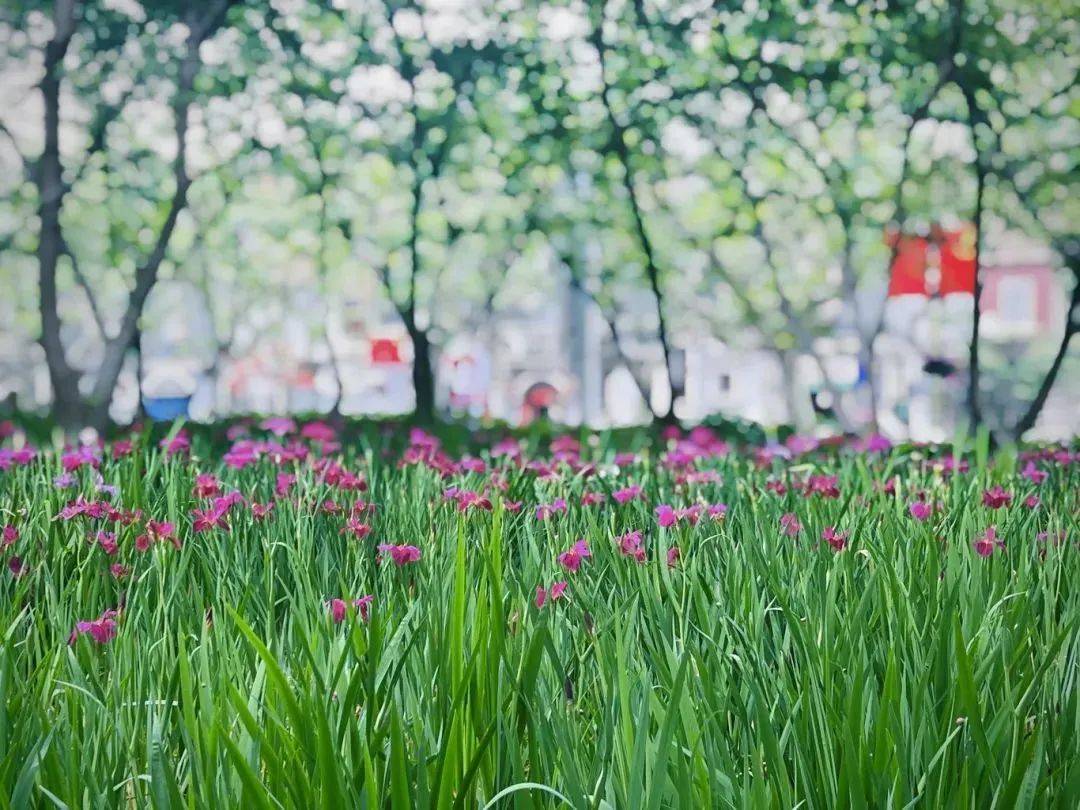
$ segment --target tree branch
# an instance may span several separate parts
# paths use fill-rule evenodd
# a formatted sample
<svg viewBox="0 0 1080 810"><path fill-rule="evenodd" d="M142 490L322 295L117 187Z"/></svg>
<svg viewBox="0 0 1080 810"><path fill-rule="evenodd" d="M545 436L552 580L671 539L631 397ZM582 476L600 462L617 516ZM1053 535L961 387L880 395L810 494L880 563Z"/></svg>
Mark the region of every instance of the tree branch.
<svg viewBox="0 0 1080 810"><path fill-rule="evenodd" d="M625 129L615 115L609 99L611 88L606 75L605 50L601 23L595 24L590 34L590 40L598 54L601 82L602 86L600 96L612 134L609 145L613 147L623 169L622 183L627 194L636 232L645 260L646 275L656 306L658 321L658 336L663 355L669 390L669 404L663 418L669 421L674 419L674 406L675 394L673 380L671 352L664 307L664 301L652 242L647 233L635 186L629 151L625 137Z"/></svg>
<svg viewBox="0 0 1080 810"><path fill-rule="evenodd" d="M62 251L68 258L71 264L74 277L78 285L83 291L86 296L93 319L103 341L108 341L108 335L105 323L100 311L96 297L88 280L82 271L79 263L74 253L65 239L62 243Z"/></svg>

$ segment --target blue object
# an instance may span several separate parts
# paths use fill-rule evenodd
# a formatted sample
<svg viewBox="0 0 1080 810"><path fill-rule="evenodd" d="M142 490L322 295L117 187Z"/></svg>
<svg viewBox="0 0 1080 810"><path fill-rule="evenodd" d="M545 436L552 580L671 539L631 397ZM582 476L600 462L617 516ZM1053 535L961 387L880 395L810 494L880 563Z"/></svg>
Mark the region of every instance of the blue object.
<svg viewBox="0 0 1080 810"><path fill-rule="evenodd" d="M172 421L180 417L187 417L191 396L177 397L143 398L143 404L147 414L153 421L158 422Z"/></svg>

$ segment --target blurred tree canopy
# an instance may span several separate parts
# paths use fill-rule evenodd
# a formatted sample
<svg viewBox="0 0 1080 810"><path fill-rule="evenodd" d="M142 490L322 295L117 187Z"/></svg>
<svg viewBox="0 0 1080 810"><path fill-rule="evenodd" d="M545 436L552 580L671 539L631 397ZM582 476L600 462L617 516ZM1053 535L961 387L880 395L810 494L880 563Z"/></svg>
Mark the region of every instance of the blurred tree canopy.
<svg viewBox="0 0 1080 810"><path fill-rule="evenodd" d="M201 289L213 318L213 355L223 358L262 328L252 310L284 297L297 276L317 284L328 316L343 290L369 289L373 306L392 308L411 340L417 411L430 417L435 403L434 358L449 334L474 329L525 291L568 282L599 310L620 355L630 338L647 340L672 382L673 327L818 363L828 384L822 338L858 360L875 397L874 346L883 328L885 287L896 250L886 232L921 232L942 221L973 221L978 251L1009 228L1044 242L1071 292L1063 339L1020 383L1030 404L1006 430L1031 428L1080 327L1077 161L1080 154L1080 3L1075 0L850 0L846 2L607 0L441 2L437 0L209 0L205 3L59 0L7 4L0 15L6 109L0 113L0 255L21 322L36 336L48 368L57 418L66 425L104 423L124 362L136 362L146 300L159 278L186 278ZM982 419L978 312L974 307L968 402L972 418ZM341 372L333 338L326 338L340 402ZM92 319L98 339L82 340L72 324ZM646 402L649 382L628 362ZM672 419L675 390L656 416ZM845 427L858 428L856 415L837 414Z"/></svg>

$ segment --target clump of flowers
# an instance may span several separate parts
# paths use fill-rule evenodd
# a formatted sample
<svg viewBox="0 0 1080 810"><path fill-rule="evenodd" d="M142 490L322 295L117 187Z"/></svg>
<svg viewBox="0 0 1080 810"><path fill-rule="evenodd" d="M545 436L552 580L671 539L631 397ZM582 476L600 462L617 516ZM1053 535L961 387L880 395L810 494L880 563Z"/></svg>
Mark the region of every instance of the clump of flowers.
<svg viewBox="0 0 1080 810"><path fill-rule="evenodd" d="M933 511L932 505L922 500L918 500L909 504L908 510L911 516L920 522L925 521L932 515Z"/></svg>
<svg viewBox="0 0 1080 810"><path fill-rule="evenodd" d="M541 504L536 507L535 516L537 520L543 521L555 515L560 514L565 515L568 511L568 505L565 499L561 498L557 498L548 504Z"/></svg>
<svg viewBox="0 0 1080 810"><path fill-rule="evenodd" d="M640 563L646 562L646 553L643 543L643 536L640 530L628 532L616 538L620 554L633 559Z"/></svg>

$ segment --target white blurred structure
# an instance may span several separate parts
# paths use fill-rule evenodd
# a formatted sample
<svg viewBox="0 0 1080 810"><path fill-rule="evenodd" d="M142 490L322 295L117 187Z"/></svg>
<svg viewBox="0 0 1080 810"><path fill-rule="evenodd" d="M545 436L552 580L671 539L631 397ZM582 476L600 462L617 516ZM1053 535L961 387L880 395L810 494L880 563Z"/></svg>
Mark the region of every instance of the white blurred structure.
<svg viewBox="0 0 1080 810"><path fill-rule="evenodd" d="M293 285L284 300L238 318L228 339L217 335L204 295L188 283L161 281L149 301L142 333L142 396L191 396L191 417L206 420L233 413L326 411L334 405L341 381L339 409L346 414L402 414L412 410L411 345L398 316L372 283L328 304L314 283ZM645 291L631 290L619 302L618 326L627 363L620 357L595 302L565 282L555 282L557 293L502 306L474 331L440 336L434 361L440 409L455 415L498 418L514 423L529 417L526 392L549 386L556 392L548 412L555 421L601 426L643 423L650 414L633 378L648 381L653 409L666 407L666 375L655 335L653 301ZM674 411L680 418L693 423L714 414L772 425L791 423L810 429L815 421L812 395L820 407L840 406L861 424L869 422L870 403L865 370L859 367L856 344L842 326L813 345L830 377L826 383L817 360L799 352L734 346L676 326L671 340L679 393ZM910 295L888 299L875 353L879 425L890 437L945 440L963 423L972 296L956 294L938 298ZM1039 251L1012 246L991 256L984 270L983 353L987 363L1010 363L1009 382L984 392L984 412L1009 424L1026 403L1012 382L1026 372L1029 389L1039 380L1062 333L1065 291ZM0 396L14 395L21 407L46 407L49 383L39 348L13 320L5 318L4 336L0 343ZM1075 356L1064 368L1034 433L1043 438L1063 438L1080 432L1080 379ZM102 348L90 318L69 320L77 367L92 368ZM113 405L113 418L129 419L136 409L135 357L126 366ZM952 370L943 376L926 373L929 360ZM71 292L70 312L82 302ZM1030 367L1021 367L1019 357L1033 357Z"/></svg>

